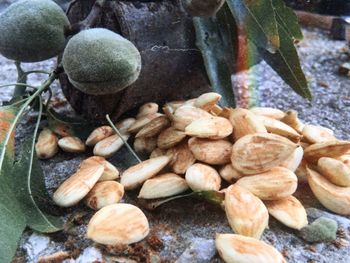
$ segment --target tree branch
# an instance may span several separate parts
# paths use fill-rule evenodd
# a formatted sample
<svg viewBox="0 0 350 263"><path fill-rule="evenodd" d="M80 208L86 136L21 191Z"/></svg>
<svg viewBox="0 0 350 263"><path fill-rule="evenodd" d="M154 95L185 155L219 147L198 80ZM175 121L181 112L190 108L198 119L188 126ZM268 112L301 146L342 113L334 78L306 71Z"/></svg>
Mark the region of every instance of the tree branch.
<svg viewBox="0 0 350 263"><path fill-rule="evenodd" d="M98 17L99 17L106 2L106 0L96 0L88 16L83 20L77 23L72 25L65 33L66 37L79 33L80 31L88 29L92 27L96 24Z"/></svg>

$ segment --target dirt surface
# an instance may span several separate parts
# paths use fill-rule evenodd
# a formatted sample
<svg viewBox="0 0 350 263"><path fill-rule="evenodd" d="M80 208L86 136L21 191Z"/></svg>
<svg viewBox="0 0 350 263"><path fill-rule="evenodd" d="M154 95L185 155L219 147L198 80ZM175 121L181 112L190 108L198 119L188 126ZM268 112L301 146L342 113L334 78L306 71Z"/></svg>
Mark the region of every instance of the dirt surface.
<svg viewBox="0 0 350 263"><path fill-rule="evenodd" d="M71 252L78 260L65 262L133 262L183 262L221 262L216 254L213 242L216 233L231 233L224 212L215 206L191 199L184 199L171 202L152 212L145 211L151 226L151 233L148 238L139 244L127 247L102 248L85 239L86 223L93 212L82 205L70 209L59 211L69 222L73 222L65 232L47 236L28 231L24 233L18 252L18 257L23 259L23 262L36 262L40 256L49 255L61 250ZM234 84L239 85L241 79L248 77L248 81L257 86L260 96L260 105L276 107L285 110L292 108L298 111L301 119L308 123L317 123L333 129L338 138L349 139L350 117L350 77L338 75L338 65L350 59L344 52L346 42L329 40L325 33L314 30L304 30L305 40L298 45L303 67L309 80L314 99L311 104L295 94L283 82L265 63L260 63L248 72L234 76ZM330 215L315 201L307 190L303 189L297 194L308 206L322 209L309 209L308 213L310 221L322 216L331 217L336 220L343 230L336 243L307 244L299 236L297 232L287 228L272 219L262 239L273 245L284 254L288 262L349 262L350 254L348 243L350 239L350 218ZM63 180L71 175L84 157L91 155L91 151L79 156L60 152L55 158L41 163L45 174L47 187L51 194ZM15 82L16 78L15 68L12 62L0 57L0 84ZM25 64L25 69L54 69L54 61L33 64ZM123 158L126 154L126 149L122 149L117 155L109 160L121 169L125 168ZM33 128L26 123L19 127L17 138L19 143ZM5 101L10 99L12 89L2 88L0 92L0 100ZM128 193L123 202L136 203L136 193ZM41 82L42 76L33 75L29 82L36 85ZM54 88L56 97L63 98L56 84ZM125 261L126 258L134 261Z"/></svg>

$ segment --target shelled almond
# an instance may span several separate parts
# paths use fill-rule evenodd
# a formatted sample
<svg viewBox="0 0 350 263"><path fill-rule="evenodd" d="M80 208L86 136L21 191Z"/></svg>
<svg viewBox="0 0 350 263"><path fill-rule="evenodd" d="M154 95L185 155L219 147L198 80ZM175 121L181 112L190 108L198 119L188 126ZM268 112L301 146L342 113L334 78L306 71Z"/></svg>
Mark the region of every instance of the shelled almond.
<svg viewBox="0 0 350 263"><path fill-rule="evenodd" d="M350 142L338 140L331 129L301 122L295 110L282 111L278 109L259 107L249 109L222 107L218 105L221 96L216 93L207 93L186 101L169 101L162 107L152 102L143 105L135 118L124 119L115 125L126 141L130 140L136 153L142 153L146 159L126 169L120 176L120 183L112 180L119 180L119 170L104 158L115 156L124 143L110 126L102 126L95 129L86 141L86 145L94 147L95 156L83 161L78 171L58 188L54 195L54 201L61 206L72 206L85 198L85 204L94 209L100 209L93 217L88 226L88 238L105 245L126 244L137 242L146 237L149 231L147 217L136 207L125 204L116 204L122 197L124 191L139 189L139 197L144 202L159 201L158 198L168 198L186 192L210 191L225 197L218 201L224 208L228 222L235 234L221 234L217 236L216 245L221 257L228 262L232 259L241 262L286 262L280 253L272 247L259 240L268 225L270 215L288 227L299 230L308 224L306 213L302 203L292 195L297 189L299 183L308 183L312 191L321 204L337 214L350 215ZM61 142L73 140L64 137Z"/></svg>
<svg viewBox="0 0 350 263"><path fill-rule="evenodd" d="M45 128L40 133L36 144L35 147L36 152L39 159L48 159L53 157L58 151L59 150L58 145L58 139L56 135L49 129Z"/></svg>

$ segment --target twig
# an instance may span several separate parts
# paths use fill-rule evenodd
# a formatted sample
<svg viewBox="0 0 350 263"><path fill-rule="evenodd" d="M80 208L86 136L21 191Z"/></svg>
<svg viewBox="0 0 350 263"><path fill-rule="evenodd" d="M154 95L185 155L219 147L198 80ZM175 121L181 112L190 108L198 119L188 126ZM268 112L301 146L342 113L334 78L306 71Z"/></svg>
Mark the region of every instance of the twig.
<svg viewBox="0 0 350 263"><path fill-rule="evenodd" d="M123 136L120 132L115 126L111 120L108 114L107 113L106 118L110 125L113 129L119 136L128 149L139 163L143 162L141 160L132 148L123 137Z"/></svg>
<svg viewBox="0 0 350 263"><path fill-rule="evenodd" d="M22 83L26 84L27 82L27 76L23 70L22 70L21 66L21 62L17 61L15 61L15 64L17 71L18 76L17 81L18 83ZM20 97L24 95L25 93L26 87L22 85L16 85L15 88L12 99L15 99L16 97Z"/></svg>
<svg viewBox="0 0 350 263"><path fill-rule="evenodd" d="M78 0L74 0L70 2L66 11L66 15L68 15L70 12L72 7L78 2L80 1Z"/></svg>
<svg viewBox="0 0 350 263"><path fill-rule="evenodd" d="M83 20L71 26L70 29L65 32L66 37L77 34L77 33L81 31L92 27L96 24L97 20L99 17L106 2L106 0L96 0L88 16Z"/></svg>

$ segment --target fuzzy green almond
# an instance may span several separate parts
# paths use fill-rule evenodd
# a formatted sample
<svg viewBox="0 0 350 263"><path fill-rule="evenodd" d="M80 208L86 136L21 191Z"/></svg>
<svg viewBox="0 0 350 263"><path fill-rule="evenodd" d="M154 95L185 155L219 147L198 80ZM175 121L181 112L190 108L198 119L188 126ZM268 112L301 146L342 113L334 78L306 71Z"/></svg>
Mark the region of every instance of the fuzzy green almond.
<svg viewBox="0 0 350 263"><path fill-rule="evenodd" d="M0 16L0 53L9 59L25 62L35 62L45 60L54 57L63 51L66 41L64 33L65 29L69 27L70 23L67 17L61 8L54 2L50 0L21 0L8 7Z"/></svg>
<svg viewBox="0 0 350 263"><path fill-rule="evenodd" d="M63 66L72 84L81 91L88 94L97 95L112 94L122 90L136 81L140 73L141 67L141 57L137 48L128 40L118 34L106 29L100 28L95 28L82 31L70 39L64 52L63 57Z"/></svg>

